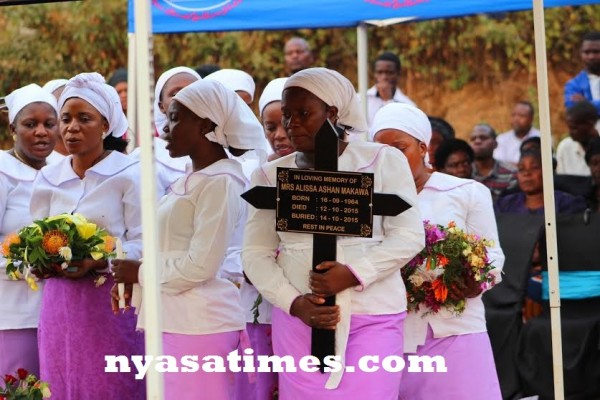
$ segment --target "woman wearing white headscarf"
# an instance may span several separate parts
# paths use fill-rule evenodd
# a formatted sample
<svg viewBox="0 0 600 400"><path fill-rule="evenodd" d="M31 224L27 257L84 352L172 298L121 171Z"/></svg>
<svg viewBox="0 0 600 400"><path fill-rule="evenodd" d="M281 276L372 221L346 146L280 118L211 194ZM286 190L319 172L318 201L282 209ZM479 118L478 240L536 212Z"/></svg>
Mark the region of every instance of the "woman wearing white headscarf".
<svg viewBox="0 0 600 400"><path fill-rule="evenodd" d="M30 207L32 218L37 219L64 213L79 213L123 242L123 250L131 257L140 258L142 249L139 186L139 167L136 161L116 151L109 151L104 148L105 138L110 135L120 136L127 131L127 121L122 111L119 98L114 88L104 83L104 78L96 73L82 73L69 80L59 100L59 121L60 131L70 156L58 163L43 168L35 180ZM70 262L70 267L45 282L39 328L41 378L49 382L54 397L67 400L113 398L144 399L144 381L136 380L134 372L109 374L104 372L106 355L121 355L129 358L135 354L143 354L143 336L135 332L136 318L133 313L115 316L107 300L113 282L107 260L88 259ZM108 281L97 287L94 282L94 275L104 275Z"/></svg>
<svg viewBox="0 0 600 400"><path fill-rule="evenodd" d="M281 102L283 90L287 78L277 78L267 84L259 100L259 115L261 119L267 140L271 146L273 153L268 157L268 161L272 161L276 159L287 155L295 151L281 122L282 117L281 108Z"/></svg>
<svg viewBox="0 0 600 400"><path fill-rule="evenodd" d="M242 150L251 149L263 135L260 125L250 110L236 94L216 81L202 80L183 88L173 99L168 111L169 128L165 138L171 157L189 156L192 161L192 170L173 184L171 190L158 204L158 221L160 235L159 262L163 311L163 353L179 359L184 355L198 355L199 360L208 355L226 358L229 353L236 350L241 339L248 339L243 334L245 322L238 288L226 277L227 253L236 241L240 242L246 215L246 205L240 198L248 183L240 164L227 156L225 149L232 146ZM233 372L207 373L200 368L196 373L165 374L165 398L181 400L203 398L219 400L233 399ZM140 263L134 260L114 261L115 280L126 283L137 283L142 275ZM113 302L115 309L118 296L113 292ZM241 266L238 258L237 270L241 275ZM144 321L140 318L139 326L144 327Z"/></svg>
<svg viewBox="0 0 600 400"><path fill-rule="evenodd" d="M46 91L54 96L58 100L68 80L60 78L62 79L55 79L47 82L42 88ZM68 152L60 135L56 141L54 150L49 157L48 163L58 162L64 156L68 155Z"/></svg>
<svg viewBox="0 0 600 400"><path fill-rule="evenodd" d="M173 98L181 89L194 82L201 79L200 75L191 68L180 66L166 71L160 76L155 85L155 96L153 108L154 122L155 128L159 136L154 138L154 147L156 163L157 183L157 190L159 199L167 192L171 184L184 175L187 165L191 164L190 157L171 158L166 148L166 143L160 136L165 134L165 129L168 129L168 121L166 113ZM129 155L136 160L140 160L140 148L138 147Z"/></svg>
<svg viewBox="0 0 600 400"><path fill-rule="evenodd" d="M484 307L481 299L482 291L475 282L466 282L463 289L449 288L451 294L466 299L466 308L463 314L456 316L444 309L431 314L425 305L417 313L409 313L405 323L404 352L421 356L444 356L447 373L403 373L400 389L400 400L424 399L437 399L442 392L444 399L455 400L501 399L500 391L491 346L486 330ZM375 116L370 136L377 142L396 147L404 153L409 162L418 193L418 203L424 220L447 226L450 221L454 221L457 227L471 234L494 241L495 245L488 248L489 259L493 261L495 274L499 282L504 259L503 253L499 245L495 218L489 189L474 180L463 179L437 172L430 173L427 167L428 151L427 147L431 138L431 125L426 115L416 107L404 104L390 104L381 108Z"/></svg>
<svg viewBox="0 0 600 400"><path fill-rule="evenodd" d="M58 124L56 99L37 85L32 84L11 92L5 99L9 113L9 128L15 139L14 147L6 152L0 152L0 242L4 241L7 235L13 234L23 227L31 224L32 220L29 210L29 204L34 181L40 170L46 163L46 159L51 153L58 135ZM41 291L32 291L23 280L11 280L4 272L6 265L6 258L0 258L0 291L2 298L0 306L0 376L15 374L18 368L24 368L39 377L39 361L37 339L37 329L42 295Z"/></svg>
<svg viewBox="0 0 600 400"><path fill-rule="evenodd" d="M340 171L374 173L374 191L399 195L413 207L395 217L373 216L373 238L340 237L337 241L337 260L330 260L317 265L318 273L312 272L312 235L275 231L275 211L249 207L249 218L246 226L242 256L245 272L262 295L273 304L273 346L276 356L291 355L297 362L311 352L311 328L336 329L335 355L341 367L339 371L323 373L298 371L279 373L279 399L321 398L336 399L360 398L397 399L401 375L382 370L370 373L358 371L358 360L365 355L383 357L402 354L402 323L406 313L406 296L399 269L423 248L424 236L420 215L416 205L416 193L406 158L402 154L387 146L364 142L345 142L338 140L339 152L338 165ZM252 185L275 186L277 167L314 169L315 134L327 119L341 131L365 131L366 124L354 89L349 81L337 72L323 68L312 68L295 73L286 82L282 100L283 123L296 152L265 165L253 174ZM336 295L336 306L321 306L325 297ZM357 368L354 373L344 373L345 365Z"/></svg>
<svg viewBox="0 0 600 400"><path fill-rule="evenodd" d="M235 69L221 69L216 71L205 77L208 80L215 80L223 84L224 86L238 94L246 104L251 105L254 99L255 83L251 75L250 75L244 71Z"/></svg>

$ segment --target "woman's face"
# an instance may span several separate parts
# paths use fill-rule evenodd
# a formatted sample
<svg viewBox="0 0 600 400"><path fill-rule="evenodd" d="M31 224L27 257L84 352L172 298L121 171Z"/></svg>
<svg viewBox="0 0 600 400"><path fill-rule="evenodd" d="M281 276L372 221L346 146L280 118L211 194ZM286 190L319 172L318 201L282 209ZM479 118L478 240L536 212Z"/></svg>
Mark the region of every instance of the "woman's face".
<svg viewBox="0 0 600 400"><path fill-rule="evenodd" d="M543 188L542 167L541 160L534 156L530 155L527 155L521 158L517 166L518 167L517 178L520 189L527 195L537 194L542 192Z"/></svg>
<svg viewBox="0 0 600 400"><path fill-rule="evenodd" d="M169 107L174 96L182 89L194 82L198 80L198 78L188 73L183 72L174 75L166 81L165 85L164 85L160 95L159 107L161 111L165 114L167 114Z"/></svg>
<svg viewBox="0 0 600 400"><path fill-rule="evenodd" d="M282 157L292 153L294 149L283 127L282 122L281 101L275 101L270 103L263 109L262 118L262 124L266 137L275 153L278 157Z"/></svg>
<svg viewBox="0 0 600 400"><path fill-rule="evenodd" d="M467 153L463 151L456 151L447 158L444 167L441 172L461 178L465 178L467 179L472 177L472 168L471 161Z"/></svg>
<svg viewBox="0 0 600 400"><path fill-rule="evenodd" d="M16 151L26 159L43 162L52 151L54 147L59 134L58 127L58 122L56 112L49 104L42 102L36 102L28 105L19 112L10 127L12 132L16 137L15 147Z"/></svg>
<svg viewBox="0 0 600 400"><path fill-rule="evenodd" d="M199 134L205 130L207 134L210 130L204 129L204 125L210 120L200 118L185 106L175 100L170 103L169 109L167 115L169 122L168 127L164 139L167 143L166 148L169 152L170 157L175 158L189 155L198 145Z"/></svg>
<svg viewBox="0 0 600 400"><path fill-rule="evenodd" d="M394 129L384 129L377 132L373 141L394 147L400 150L406 157L410 166L413 177L417 177L425 170L424 161L425 155L427 152L427 146L412 136L402 131Z"/></svg>
<svg viewBox="0 0 600 400"><path fill-rule="evenodd" d="M70 154L84 154L90 152L94 152L103 149L103 134L109 129L109 125L107 121L98 111L98 110L85 100L75 97L67 100L64 104L60 112L60 131L67 150Z"/></svg>
<svg viewBox="0 0 600 400"><path fill-rule="evenodd" d="M281 106L282 116L282 124L290 140L292 145L297 151L307 153L313 153L315 145L315 135L328 117L332 122L336 116L337 110L335 107L329 107L320 99L310 92L302 88L296 87L291 87L284 90Z"/></svg>

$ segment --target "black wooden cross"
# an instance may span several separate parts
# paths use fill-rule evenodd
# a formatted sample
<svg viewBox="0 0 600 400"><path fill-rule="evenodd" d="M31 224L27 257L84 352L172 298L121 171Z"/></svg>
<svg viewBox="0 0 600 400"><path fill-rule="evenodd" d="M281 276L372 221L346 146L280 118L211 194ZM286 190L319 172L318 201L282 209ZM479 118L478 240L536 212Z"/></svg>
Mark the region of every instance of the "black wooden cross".
<svg viewBox="0 0 600 400"><path fill-rule="evenodd" d="M312 256L313 272L321 262L337 260L337 236L353 236L372 237L372 215L395 216L412 207L395 194L373 193L373 174L367 174L338 172L338 136L332 124L327 119L315 136L315 162L314 171L278 168L278 187L257 186L242 194L243 198L257 209L277 209L276 226L277 231L287 231L309 233L313 233L313 251ZM321 361L321 371L324 366L323 360L327 356L335 354L335 331L312 328L312 354ZM325 306L335 305L335 295L325 298ZM307 184L293 184L294 174L298 183L305 179ZM341 189L335 182L345 182L346 186Z"/></svg>

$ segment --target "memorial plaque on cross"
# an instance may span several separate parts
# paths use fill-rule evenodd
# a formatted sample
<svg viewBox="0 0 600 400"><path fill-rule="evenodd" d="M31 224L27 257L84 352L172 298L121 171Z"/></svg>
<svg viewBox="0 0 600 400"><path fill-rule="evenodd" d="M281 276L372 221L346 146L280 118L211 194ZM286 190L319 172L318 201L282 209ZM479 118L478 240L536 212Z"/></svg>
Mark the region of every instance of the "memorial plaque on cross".
<svg viewBox="0 0 600 400"><path fill-rule="evenodd" d="M323 261L336 261L337 236L371 237L373 215L395 216L410 208L409 204L394 194L374 193L374 176L370 173L362 173L338 171L338 136L332 124L327 119L315 136L315 163L314 170L283 168L277 168L277 187L256 186L246 192L241 196L257 209L272 209L276 211L276 231L313 234L312 271ZM326 356L335 355L335 331L312 328L312 337L311 353L321 361L321 371L324 366L323 360ZM325 306L335 305L335 295L325 298Z"/></svg>

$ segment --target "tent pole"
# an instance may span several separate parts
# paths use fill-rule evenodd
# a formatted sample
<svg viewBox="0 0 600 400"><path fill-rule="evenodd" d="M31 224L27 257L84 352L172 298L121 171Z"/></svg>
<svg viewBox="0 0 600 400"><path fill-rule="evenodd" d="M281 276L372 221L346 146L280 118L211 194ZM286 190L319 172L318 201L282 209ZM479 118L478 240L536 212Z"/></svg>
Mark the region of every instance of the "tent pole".
<svg viewBox="0 0 600 400"><path fill-rule="evenodd" d="M138 132L141 148L141 199L156 199L157 193L153 141L154 137L151 123L153 94L152 35L150 8L150 0L134 0L135 10L136 89L137 99ZM161 301L157 262L158 258L157 246L156 201L142 201L143 247L143 305L146 354L155 357L162 355L162 314ZM152 363L146 375L147 399L154 400L163 400L163 376L156 369L156 364Z"/></svg>
<svg viewBox="0 0 600 400"><path fill-rule="evenodd" d="M131 153L138 144L137 118L136 99L136 72L135 33L128 33L128 60L127 64L128 76L127 116L130 129L128 133L129 142L127 148L127 152Z"/></svg>
<svg viewBox="0 0 600 400"><path fill-rule="evenodd" d="M553 365L554 386L555 400L564 400L563 366L561 328L559 278L554 191L551 140L552 142L550 119L545 30L545 24L543 0L533 0L533 16L535 36L536 65L537 73L538 95L541 135L544 203L549 288Z"/></svg>
<svg viewBox="0 0 600 400"><path fill-rule="evenodd" d="M367 101L366 94L368 87L368 44L367 25L364 23L360 23L357 27L357 44L358 78L358 89L363 112L366 119L367 115Z"/></svg>

